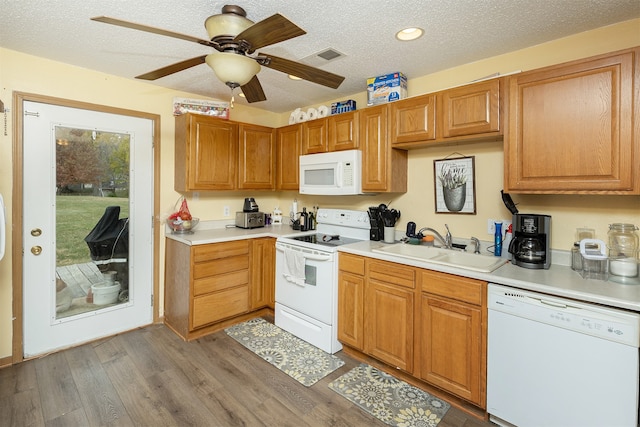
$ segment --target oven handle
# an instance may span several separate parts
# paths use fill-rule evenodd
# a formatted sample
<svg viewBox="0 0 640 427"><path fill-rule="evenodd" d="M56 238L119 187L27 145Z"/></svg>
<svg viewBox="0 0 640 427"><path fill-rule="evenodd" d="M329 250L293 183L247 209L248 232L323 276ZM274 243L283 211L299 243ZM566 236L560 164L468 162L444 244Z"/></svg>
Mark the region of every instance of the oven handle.
<svg viewBox="0 0 640 427"><path fill-rule="evenodd" d="M317 252L311 253L305 251L301 251L305 259L317 261L328 261L332 258L330 254L325 255ZM286 249L290 249L297 250L296 248L278 243L276 243L276 249L282 252Z"/></svg>

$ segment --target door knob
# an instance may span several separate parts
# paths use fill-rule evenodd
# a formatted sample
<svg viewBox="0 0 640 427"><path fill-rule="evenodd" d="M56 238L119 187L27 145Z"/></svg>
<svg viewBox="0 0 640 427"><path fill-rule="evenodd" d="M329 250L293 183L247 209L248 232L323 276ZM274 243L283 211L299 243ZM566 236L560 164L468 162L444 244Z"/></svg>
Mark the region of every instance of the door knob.
<svg viewBox="0 0 640 427"><path fill-rule="evenodd" d="M31 235L35 237L37 237L41 235L42 234L42 230L38 228L36 228L31 230Z"/></svg>
<svg viewBox="0 0 640 427"><path fill-rule="evenodd" d="M31 248L31 252L35 255L40 255L42 251L42 247L40 246L34 246Z"/></svg>

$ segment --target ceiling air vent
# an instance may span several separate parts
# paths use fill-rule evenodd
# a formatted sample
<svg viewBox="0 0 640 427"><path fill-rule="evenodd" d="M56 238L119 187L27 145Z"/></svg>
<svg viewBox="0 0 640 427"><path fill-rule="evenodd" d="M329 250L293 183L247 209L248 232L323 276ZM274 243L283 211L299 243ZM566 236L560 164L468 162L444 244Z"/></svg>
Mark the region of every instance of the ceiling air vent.
<svg viewBox="0 0 640 427"><path fill-rule="evenodd" d="M299 61L311 66L319 67L339 59L345 57L345 55L338 51L332 48L328 48L321 51L315 53L304 58Z"/></svg>

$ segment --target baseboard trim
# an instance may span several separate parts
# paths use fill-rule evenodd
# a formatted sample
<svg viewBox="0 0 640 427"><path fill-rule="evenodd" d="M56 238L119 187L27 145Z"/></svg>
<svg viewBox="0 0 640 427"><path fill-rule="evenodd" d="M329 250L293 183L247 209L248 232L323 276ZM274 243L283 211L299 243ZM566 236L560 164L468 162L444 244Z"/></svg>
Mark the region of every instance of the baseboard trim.
<svg viewBox="0 0 640 427"><path fill-rule="evenodd" d="M12 364L12 356L8 356L6 357L0 358L0 369L6 367L11 366Z"/></svg>

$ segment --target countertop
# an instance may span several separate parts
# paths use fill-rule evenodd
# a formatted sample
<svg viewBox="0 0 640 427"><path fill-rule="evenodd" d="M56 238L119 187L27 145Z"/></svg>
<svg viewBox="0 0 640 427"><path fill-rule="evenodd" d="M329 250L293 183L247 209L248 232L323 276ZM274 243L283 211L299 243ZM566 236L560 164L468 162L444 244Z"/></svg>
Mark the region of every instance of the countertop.
<svg viewBox="0 0 640 427"><path fill-rule="evenodd" d="M398 257L390 254L375 253L371 250L390 244L374 241L363 241L356 243L340 246L339 251L403 264L481 280L527 290L640 312L640 285L625 285L608 281L583 279L579 273L572 270L569 266L553 264L548 270L536 270L523 268L508 263L489 274ZM272 225L251 229L234 228L233 221L208 221L200 223L194 234L172 234L167 227L166 237L189 245L216 243L253 238L285 236L316 233L314 231L302 232L293 229L288 225Z"/></svg>
<svg viewBox="0 0 640 427"><path fill-rule="evenodd" d="M609 281L583 279L581 275L567 266L554 264L547 270L537 270L524 268L508 263L489 273L478 272L413 260L386 254L376 253L371 250L387 245L381 242L371 241L363 241L338 247L340 252L345 252L433 270L477 279L527 290L630 310L640 312L640 285L628 285L620 284Z"/></svg>
<svg viewBox="0 0 640 427"><path fill-rule="evenodd" d="M234 227L234 220L228 221L211 221L201 222L192 234L180 233L175 234L166 226L165 233L166 237L188 245L197 245L223 242L253 238L272 237L276 238L293 235L310 234L315 234L315 231L303 232L297 230L293 230L291 226L282 224L278 225L270 225L262 227L250 229L245 229Z"/></svg>

